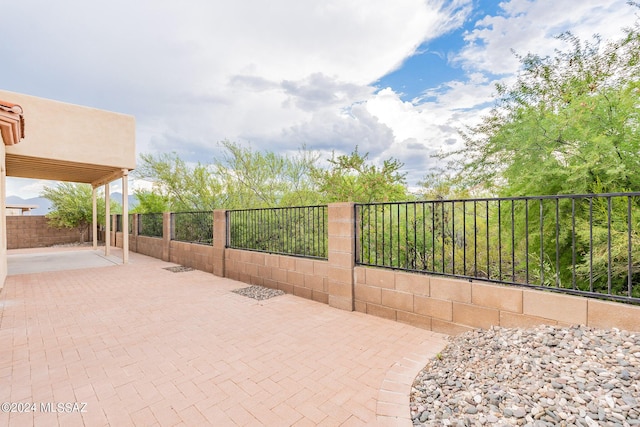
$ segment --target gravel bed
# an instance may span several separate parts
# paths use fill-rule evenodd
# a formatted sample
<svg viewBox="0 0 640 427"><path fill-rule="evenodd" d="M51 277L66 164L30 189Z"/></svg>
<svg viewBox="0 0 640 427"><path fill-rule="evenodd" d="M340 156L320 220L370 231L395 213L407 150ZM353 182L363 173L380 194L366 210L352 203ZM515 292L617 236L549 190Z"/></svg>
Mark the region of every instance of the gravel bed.
<svg viewBox="0 0 640 427"><path fill-rule="evenodd" d="M180 266L167 267L163 269L176 273L187 272L195 270L193 268L179 265Z"/></svg>
<svg viewBox="0 0 640 427"><path fill-rule="evenodd" d="M424 426L497 426L520 425L536 427L549 426L629 426L640 425L640 334L615 329L599 330L583 326L569 327L540 326L532 329L510 329L495 327L488 330L476 330L451 338L451 343L428 364L416 377L411 391L410 408L413 424Z"/></svg>
<svg viewBox="0 0 640 427"><path fill-rule="evenodd" d="M232 292L248 297L258 300L265 300L274 297L279 296L285 293L281 290L273 289L257 285L253 285L248 287L232 290Z"/></svg>
<svg viewBox="0 0 640 427"><path fill-rule="evenodd" d="M86 247L93 246L93 242L74 242L70 243L65 243L55 244L48 247L54 248L67 247ZM104 246L104 242L98 242L98 246Z"/></svg>

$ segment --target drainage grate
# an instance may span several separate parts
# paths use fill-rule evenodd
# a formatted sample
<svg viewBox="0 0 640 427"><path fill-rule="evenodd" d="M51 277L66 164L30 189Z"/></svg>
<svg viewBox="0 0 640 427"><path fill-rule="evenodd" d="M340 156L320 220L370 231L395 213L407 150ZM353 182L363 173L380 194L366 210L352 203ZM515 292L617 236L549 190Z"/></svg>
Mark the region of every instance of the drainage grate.
<svg viewBox="0 0 640 427"><path fill-rule="evenodd" d="M194 269L190 267L180 266L176 266L172 267L167 267L163 269L176 273L184 272L193 271Z"/></svg>
<svg viewBox="0 0 640 427"><path fill-rule="evenodd" d="M249 287L232 290L232 292L251 298L258 300L265 300L274 297L279 296L285 293L281 290L273 289L257 285L253 285Z"/></svg>

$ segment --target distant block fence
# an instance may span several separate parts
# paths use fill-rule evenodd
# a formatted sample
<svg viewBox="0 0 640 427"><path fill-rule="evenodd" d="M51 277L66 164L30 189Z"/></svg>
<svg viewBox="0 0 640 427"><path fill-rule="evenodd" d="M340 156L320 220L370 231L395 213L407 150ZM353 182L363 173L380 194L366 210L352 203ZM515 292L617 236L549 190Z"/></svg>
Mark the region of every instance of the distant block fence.
<svg viewBox="0 0 640 427"><path fill-rule="evenodd" d="M75 228L59 228L51 226L48 220L45 216L6 216L7 228L7 249L19 249L28 248L47 247L55 245L74 243L80 242L80 231ZM86 230L85 241L91 241L90 230Z"/></svg>
<svg viewBox="0 0 640 427"><path fill-rule="evenodd" d="M363 223L370 220L363 215L360 206L349 203L337 203L324 206L270 210L217 211L186 215L175 213L130 215L129 246L132 251L253 285L266 286L341 309L369 314L443 333L456 334L476 328L503 327L525 327L541 324L566 326L580 324L602 328L614 327L640 332L640 308L632 297L627 304L584 295L560 293L555 286L522 286L512 282L506 285L483 279L415 271L415 266L404 268L366 265L372 258L362 259L364 241L372 237L362 237ZM114 214L112 242L122 247L121 220ZM406 235L403 242L391 242L391 246L400 247L408 242ZM384 225L393 228L398 224Z"/></svg>

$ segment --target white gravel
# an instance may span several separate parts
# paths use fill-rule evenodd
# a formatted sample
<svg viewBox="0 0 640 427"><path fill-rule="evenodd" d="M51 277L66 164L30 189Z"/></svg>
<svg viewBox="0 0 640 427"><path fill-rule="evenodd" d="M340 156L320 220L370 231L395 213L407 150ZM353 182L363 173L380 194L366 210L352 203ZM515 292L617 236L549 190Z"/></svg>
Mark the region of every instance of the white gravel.
<svg viewBox="0 0 640 427"><path fill-rule="evenodd" d="M617 330L597 330L583 326L566 328L547 326L541 326L530 329L508 329L496 327L486 330L476 330L451 338L451 343L418 374L412 387L410 409L414 425L431 426L496 426L519 425L536 427L549 426L627 426L640 425L640 334Z"/></svg>
<svg viewBox="0 0 640 427"><path fill-rule="evenodd" d="M258 300L264 300L284 294L282 290L273 289L257 285L254 285L247 287L233 290L232 292L248 297Z"/></svg>

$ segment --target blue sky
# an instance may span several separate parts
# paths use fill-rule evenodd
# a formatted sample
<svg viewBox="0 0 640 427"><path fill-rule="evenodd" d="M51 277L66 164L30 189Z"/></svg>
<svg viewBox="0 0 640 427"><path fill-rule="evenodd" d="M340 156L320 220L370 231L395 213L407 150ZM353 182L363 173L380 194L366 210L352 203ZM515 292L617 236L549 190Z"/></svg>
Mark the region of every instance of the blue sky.
<svg viewBox="0 0 640 427"><path fill-rule="evenodd" d="M638 12L623 0L501 0L326 0L314 2L295 0L256 1L188 0L181 2L158 0L91 2L83 0L23 0L3 5L3 33L8 35L0 46L0 57L11 58L0 67L0 89L135 115L137 124L136 147L139 154L175 151L186 160L208 162L220 155L219 141L228 140L284 154L296 153L302 144L328 158L332 152L347 153L357 147L376 163L392 157L403 162L408 184L412 187L433 168L443 166L432 154L461 147L460 128L476 123L492 104L495 84L512 80L520 65L511 52L548 54L563 46L554 36L568 30L585 39L599 32L605 39L618 38L622 27L634 24ZM6 194L27 197L37 196L46 182L10 178Z"/></svg>
<svg viewBox="0 0 640 427"><path fill-rule="evenodd" d="M403 101L410 101L420 97L425 90L437 87L451 80L461 80L465 78L465 72L460 64L452 64L450 58L465 47L464 35L474 30L476 22L483 17L499 15L501 11L498 1L476 1L460 26L421 44L413 55L407 58L399 69L395 70L378 80L375 85L382 88L390 87L400 94Z"/></svg>

